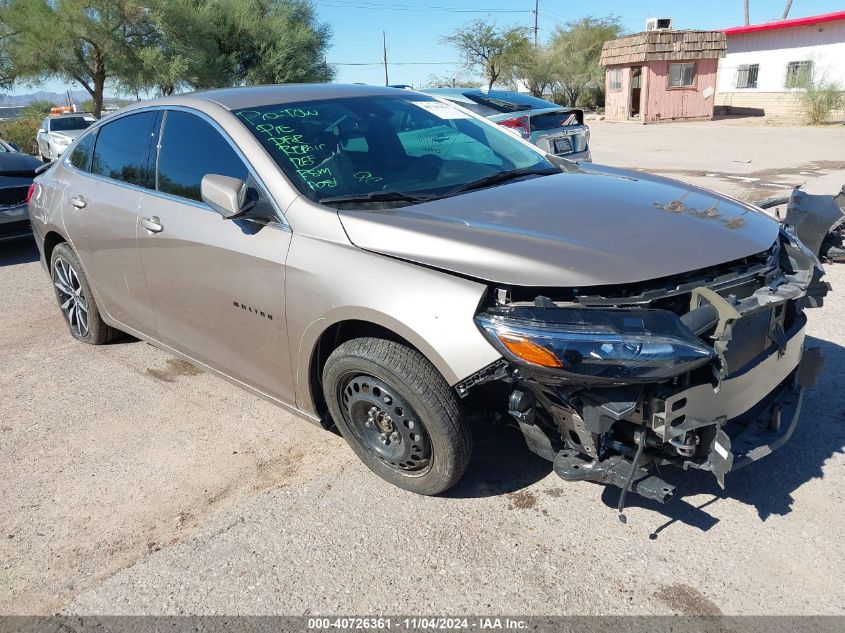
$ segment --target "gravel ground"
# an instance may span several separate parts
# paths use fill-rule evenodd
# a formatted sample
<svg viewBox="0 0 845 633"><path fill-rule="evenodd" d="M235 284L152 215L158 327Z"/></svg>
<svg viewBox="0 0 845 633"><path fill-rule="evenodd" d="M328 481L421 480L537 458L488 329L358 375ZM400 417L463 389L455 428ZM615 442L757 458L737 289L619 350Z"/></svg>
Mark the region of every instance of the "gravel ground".
<svg viewBox="0 0 845 633"><path fill-rule="evenodd" d="M563 484L544 461L526 451L517 432L481 426L474 429L476 448L468 475L448 496L420 498L383 484L359 464L341 439L139 341L94 348L70 339L32 246L0 245L0 614L147 614L508 613L531 614L842 614L845 610L843 491L845 487L845 333L841 327L845 294L835 291L823 309L810 312L809 334L823 347L828 362L819 387L808 394L802 420L790 444L761 462L731 476L726 492L701 473L672 472L667 478L679 487L679 497L665 507L630 496L627 525L615 518L618 491L587 483ZM746 128L734 122L648 126L596 122L592 128L595 160L650 169L750 199L778 192L773 183L806 179L808 190L834 192L845 180L845 129ZM827 276L837 290L845 287L845 266L833 266Z"/></svg>

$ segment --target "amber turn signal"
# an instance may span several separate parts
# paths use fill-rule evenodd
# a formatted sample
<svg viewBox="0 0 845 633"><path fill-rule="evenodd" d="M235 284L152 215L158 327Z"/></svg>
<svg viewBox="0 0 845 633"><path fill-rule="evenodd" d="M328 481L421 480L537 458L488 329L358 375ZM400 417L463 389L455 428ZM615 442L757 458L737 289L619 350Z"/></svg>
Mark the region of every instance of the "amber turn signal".
<svg viewBox="0 0 845 633"><path fill-rule="evenodd" d="M526 338L516 335L501 333L497 335L502 344L513 354L517 357L530 363L546 367L555 368L564 368L563 363L550 351L544 347Z"/></svg>

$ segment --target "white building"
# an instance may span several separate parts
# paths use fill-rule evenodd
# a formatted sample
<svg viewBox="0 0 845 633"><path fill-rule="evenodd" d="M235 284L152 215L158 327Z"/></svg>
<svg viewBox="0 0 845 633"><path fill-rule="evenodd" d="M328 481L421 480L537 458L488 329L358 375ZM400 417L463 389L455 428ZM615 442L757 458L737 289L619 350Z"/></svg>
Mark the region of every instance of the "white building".
<svg viewBox="0 0 845 633"><path fill-rule="evenodd" d="M795 114L797 110L796 85L805 73L811 72L814 77L824 76L828 79L840 83L845 89L845 10L827 14L724 29L727 41L727 55L719 61L716 104L718 110L730 112L748 112L778 116Z"/></svg>

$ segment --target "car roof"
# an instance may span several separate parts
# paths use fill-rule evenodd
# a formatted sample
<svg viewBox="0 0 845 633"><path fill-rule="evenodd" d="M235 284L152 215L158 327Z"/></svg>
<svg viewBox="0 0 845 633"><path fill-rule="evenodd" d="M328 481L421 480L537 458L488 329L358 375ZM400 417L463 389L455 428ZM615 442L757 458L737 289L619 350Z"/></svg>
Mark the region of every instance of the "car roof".
<svg viewBox="0 0 845 633"><path fill-rule="evenodd" d="M143 102L144 105L185 105L192 101L200 100L215 103L229 110L235 110L279 103L293 103L312 100L369 96L407 95L409 91L406 89L358 84L284 84L226 88L177 95Z"/></svg>

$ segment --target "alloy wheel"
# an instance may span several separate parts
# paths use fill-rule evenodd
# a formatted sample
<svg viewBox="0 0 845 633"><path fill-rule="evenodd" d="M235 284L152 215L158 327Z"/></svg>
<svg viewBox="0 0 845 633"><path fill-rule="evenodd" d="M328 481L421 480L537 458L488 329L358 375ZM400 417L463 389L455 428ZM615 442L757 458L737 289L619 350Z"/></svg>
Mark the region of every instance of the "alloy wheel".
<svg viewBox="0 0 845 633"><path fill-rule="evenodd" d="M84 337L88 334L89 328L88 303L84 295L78 274L72 265L59 256L55 261L53 272L53 281L56 289L61 310L73 333L80 337Z"/></svg>

